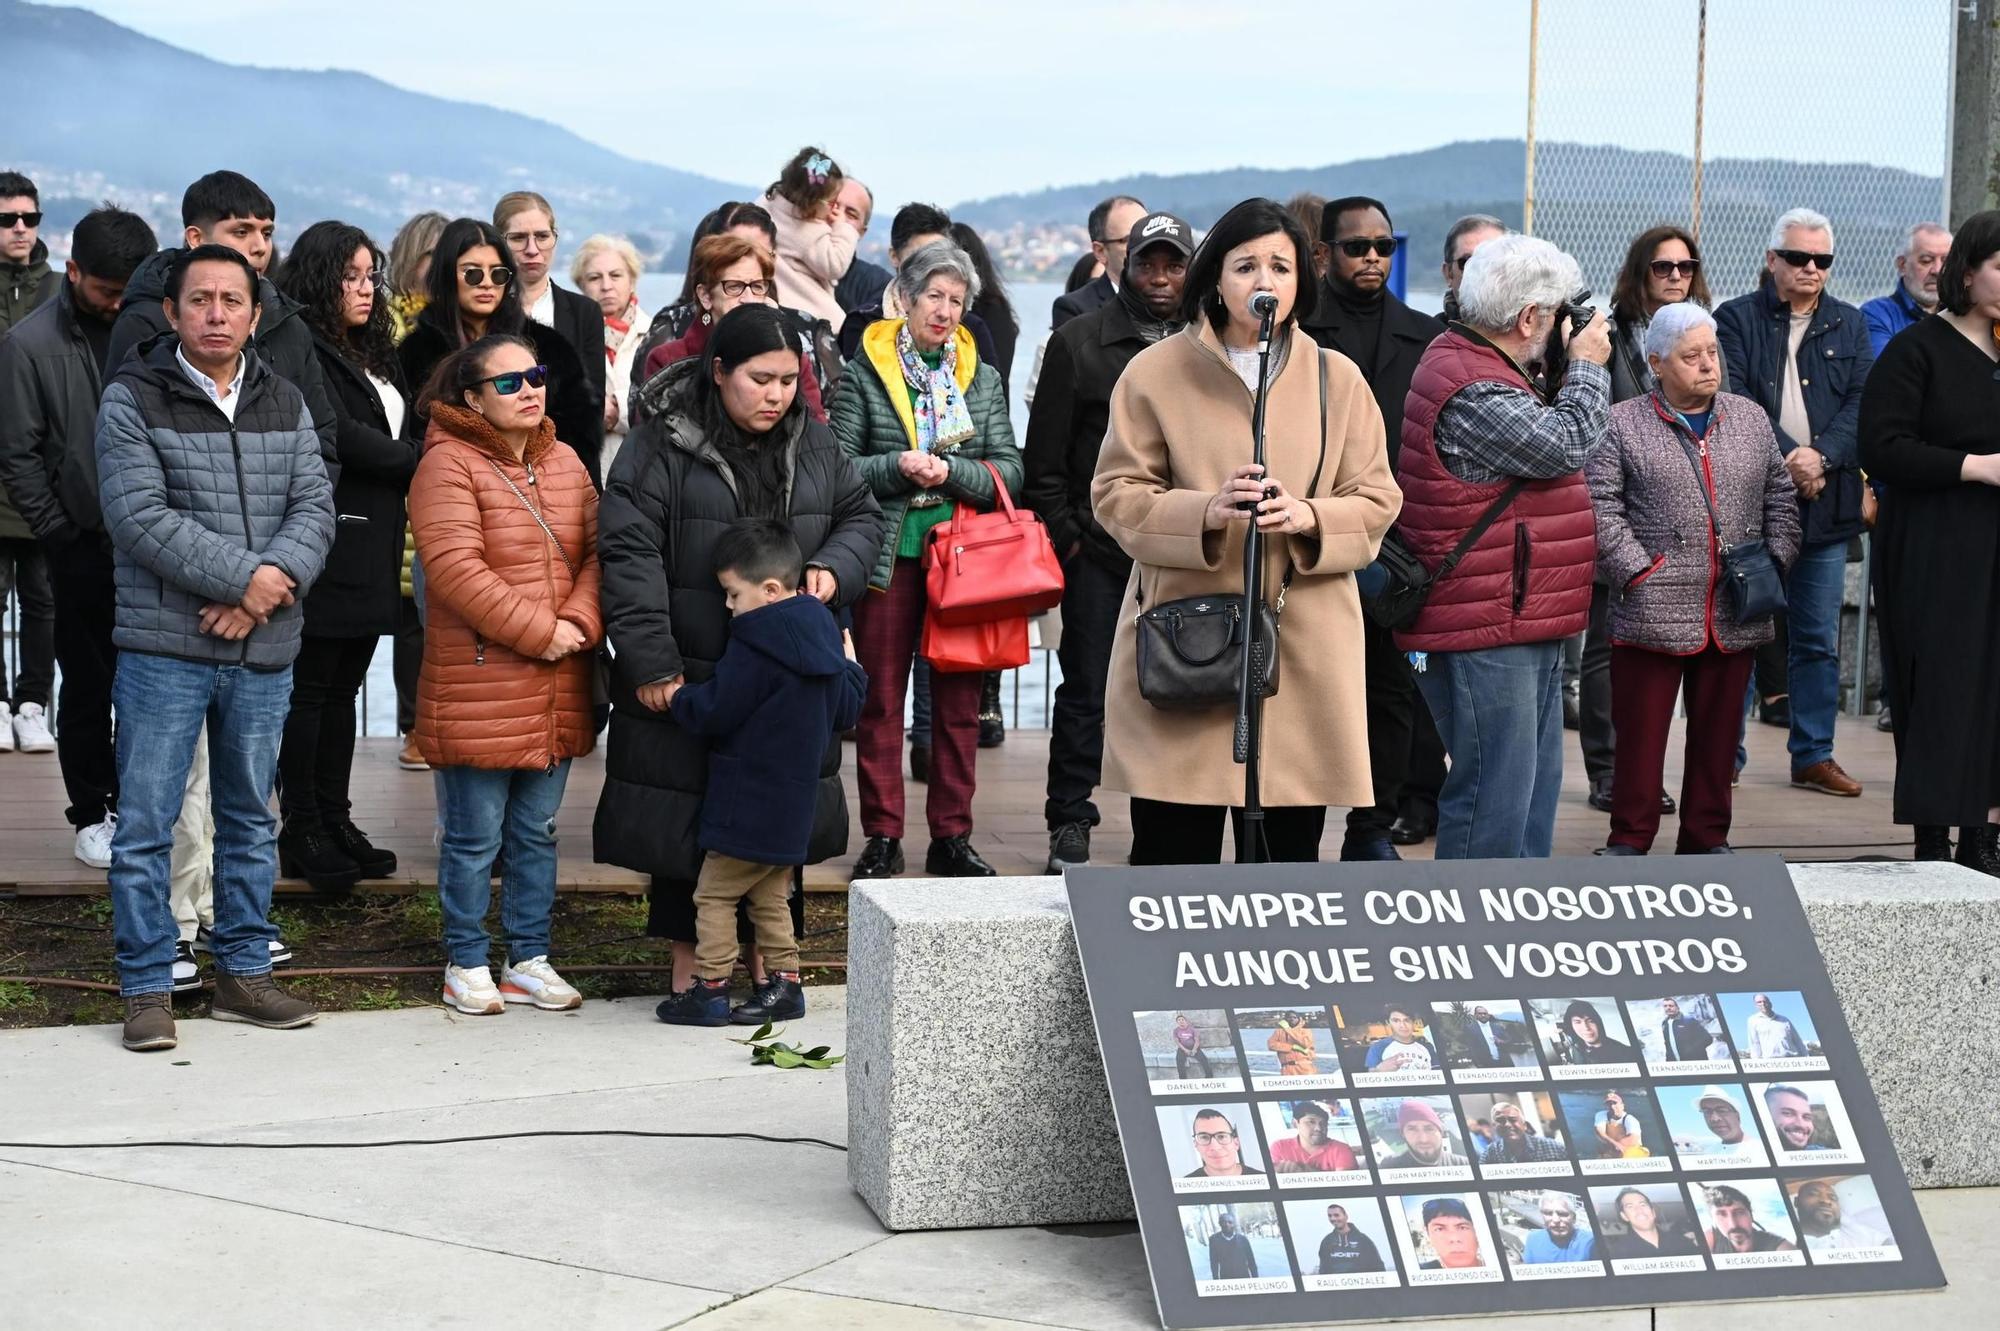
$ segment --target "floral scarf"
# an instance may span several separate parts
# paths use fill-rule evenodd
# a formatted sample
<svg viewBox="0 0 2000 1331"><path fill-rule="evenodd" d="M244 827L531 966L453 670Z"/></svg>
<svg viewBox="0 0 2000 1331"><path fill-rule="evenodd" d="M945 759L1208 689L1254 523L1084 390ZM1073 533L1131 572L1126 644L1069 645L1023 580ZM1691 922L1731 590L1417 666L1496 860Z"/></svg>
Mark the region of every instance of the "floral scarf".
<svg viewBox="0 0 2000 1331"><path fill-rule="evenodd" d="M956 338L946 341L938 368L933 370L926 366L915 347L906 321L898 330L896 340L897 352L905 380L915 395L914 411L917 449L932 454L974 436L975 427L956 381Z"/></svg>
<svg viewBox="0 0 2000 1331"><path fill-rule="evenodd" d="M607 334L605 341L605 351L608 363L615 363L620 350L630 334L639 312L638 302L635 293L619 316L603 316Z"/></svg>

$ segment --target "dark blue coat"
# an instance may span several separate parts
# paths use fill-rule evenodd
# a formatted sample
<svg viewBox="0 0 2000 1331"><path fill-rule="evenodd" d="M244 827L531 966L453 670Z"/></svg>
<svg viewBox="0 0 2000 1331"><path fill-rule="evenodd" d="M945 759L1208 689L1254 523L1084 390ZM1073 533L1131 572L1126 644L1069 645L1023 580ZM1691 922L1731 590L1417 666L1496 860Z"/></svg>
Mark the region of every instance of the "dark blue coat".
<svg viewBox="0 0 2000 1331"><path fill-rule="evenodd" d="M831 612L813 596L797 595L733 617L728 644L710 679L682 687L671 701L672 718L690 733L710 740L708 783L701 810L698 839L702 849L765 865L804 864L814 822L821 765L829 743L858 721L866 688L866 674L843 654L842 639Z"/></svg>
<svg viewBox="0 0 2000 1331"><path fill-rule="evenodd" d="M1800 503L1804 546L1846 541L1863 530L1857 430L1862 389L1873 362L1867 320L1856 307L1823 294L1798 351L1797 365L1812 438L1792 440L1778 425L1784 381L1782 359L1788 346L1789 310L1767 282L1756 291L1728 301L1715 311L1720 349L1728 375L1727 390L1752 399L1766 411L1783 454L1806 442L1825 456L1826 486L1816 500Z"/></svg>

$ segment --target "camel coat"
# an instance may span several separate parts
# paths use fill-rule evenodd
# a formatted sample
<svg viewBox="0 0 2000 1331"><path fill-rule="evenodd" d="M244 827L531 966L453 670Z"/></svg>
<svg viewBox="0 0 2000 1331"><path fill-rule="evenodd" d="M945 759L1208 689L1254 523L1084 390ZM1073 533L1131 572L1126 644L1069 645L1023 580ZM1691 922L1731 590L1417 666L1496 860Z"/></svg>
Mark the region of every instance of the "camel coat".
<svg viewBox="0 0 2000 1331"><path fill-rule="evenodd" d="M1244 770L1232 760L1233 706L1188 712L1155 709L1139 693L1136 658L1138 598L1148 607L1185 596L1242 593L1242 522L1219 532L1204 532L1204 510L1236 466L1251 460L1251 393L1228 363L1215 332L1203 321L1141 352L1121 376L1111 398L1109 424L1092 487L1093 508L1102 527L1135 561L1114 639L1105 702L1104 785L1148 799L1202 805L1241 805ZM1268 393L1266 443L1269 471L1294 496L1308 497L1319 523L1313 536L1265 540L1267 599L1274 600L1289 556L1297 567L1281 618L1279 690L1264 705L1262 800L1267 807L1373 804L1366 724L1362 612L1352 574L1372 562L1402 500L1387 461L1383 420L1371 391L1353 362L1294 330L1289 352ZM1306 496L1320 449L1317 355L1327 364L1326 454L1318 489Z"/></svg>

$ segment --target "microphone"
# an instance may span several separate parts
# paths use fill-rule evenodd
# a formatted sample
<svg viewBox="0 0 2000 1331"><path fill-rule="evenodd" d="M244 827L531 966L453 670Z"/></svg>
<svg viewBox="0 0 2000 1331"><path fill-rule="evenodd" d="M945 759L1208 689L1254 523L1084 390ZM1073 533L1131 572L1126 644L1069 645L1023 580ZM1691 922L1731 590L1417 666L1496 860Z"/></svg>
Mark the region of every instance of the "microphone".
<svg viewBox="0 0 2000 1331"><path fill-rule="evenodd" d="M1263 320L1269 320L1275 317L1278 302L1274 294L1268 291L1258 291L1252 297L1249 303L1249 312Z"/></svg>

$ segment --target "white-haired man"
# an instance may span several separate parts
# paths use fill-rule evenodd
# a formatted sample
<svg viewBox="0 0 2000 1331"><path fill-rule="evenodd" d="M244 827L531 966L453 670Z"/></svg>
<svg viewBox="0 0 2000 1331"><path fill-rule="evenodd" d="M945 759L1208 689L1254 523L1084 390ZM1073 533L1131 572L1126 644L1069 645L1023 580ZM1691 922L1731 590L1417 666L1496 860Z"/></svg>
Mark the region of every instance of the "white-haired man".
<svg viewBox="0 0 2000 1331"><path fill-rule="evenodd" d="M1954 238L1950 230L1938 222L1919 222L1910 228L1903 247L1893 261L1898 283L1889 294L1866 301L1860 307L1868 325L1872 354L1878 358L1892 337L1937 309L1939 301L1938 278Z"/></svg>
<svg viewBox="0 0 2000 1331"><path fill-rule="evenodd" d="M1777 218L1766 255L1767 276L1758 290L1726 302L1714 312L1730 391L1757 401L1770 419L1799 499L1803 532L1801 552L1786 576L1791 785L1840 797L1859 797L1863 788L1834 759L1834 727L1839 695L1839 632L1848 542L1864 529L1857 431L1861 393L1873 360L1867 324L1860 311L1824 290L1835 255L1831 224L1824 215L1800 207Z"/></svg>
<svg viewBox="0 0 2000 1331"><path fill-rule="evenodd" d="M1405 412L1398 480L1406 498L1399 526L1403 542L1437 579L1417 620L1396 635L1401 649L1423 654L1418 681L1452 762L1440 799L1437 858L1543 858L1550 854L1562 763L1561 645L1587 623L1596 550L1594 520L1581 468L1604 437L1609 401L1609 338L1601 312L1572 335L1557 326L1565 305L1583 284L1576 261L1544 240L1504 234L1483 242L1466 263L1458 294L1461 322L1433 341L1416 368ZM1558 389L1548 390L1538 372L1552 338L1566 339L1570 364Z"/></svg>

